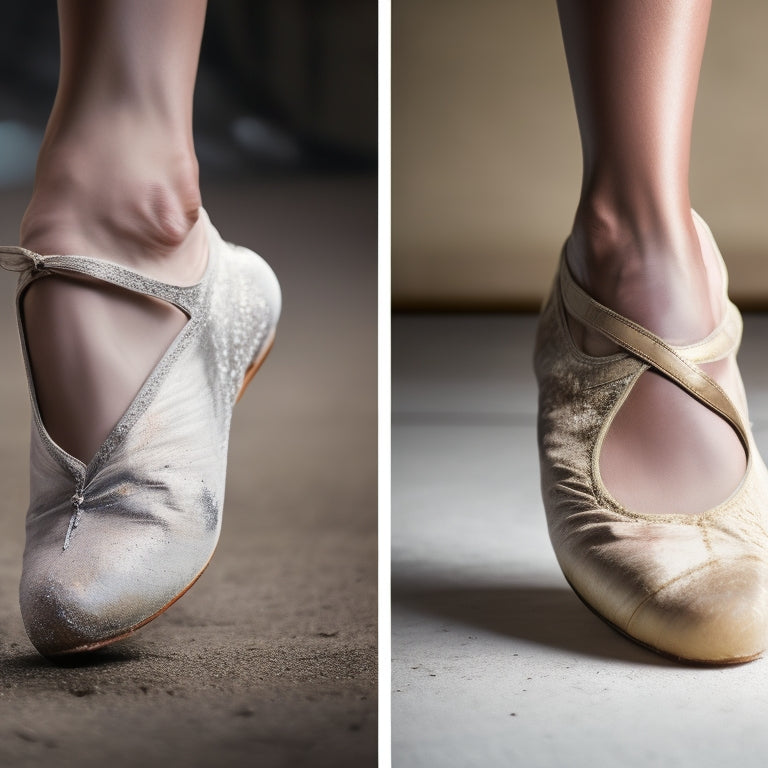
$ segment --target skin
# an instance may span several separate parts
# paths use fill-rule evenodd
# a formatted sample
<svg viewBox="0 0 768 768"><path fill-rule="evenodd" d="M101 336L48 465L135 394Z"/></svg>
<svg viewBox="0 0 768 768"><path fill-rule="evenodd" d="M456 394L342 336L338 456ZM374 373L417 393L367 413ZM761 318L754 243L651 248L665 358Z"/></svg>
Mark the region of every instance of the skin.
<svg viewBox="0 0 768 768"><path fill-rule="evenodd" d="M200 197L197 166L192 137L192 100L206 8L206 0L59 0L61 65L59 86L38 160L34 191L21 225L21 245L42 254L77 254L114 261L174 284L192 284L200 278L207 262L205 233L199 218ZM43 420L52 438L69 453L86 462L92 458L187 319L177 308L95 282L55 275L34 282L23 299L24 322L35 386Z"/></svg>
<svg viewBox="0 0 768 768"><path fill-rule="evenodd" d="M559 0L558 7L584 155L582 189L567 250L568 263L575 278L594 298L676 345L704 339L717 325L724 313L723 279L715 252L692 218L688 181L693 113L711 6L706 0L636 0L614 3L597 0ZM641 376L610 428L600 456L600 471L607 490L631 511L654 514L703 512L729 497L745 472L746 456L734 431L720 418L662 377L648 371ZM702 366L745 409L740 377L734 359ZM573 336L585 352L600 356L617 350L602 336L572 323Z"/></svg>

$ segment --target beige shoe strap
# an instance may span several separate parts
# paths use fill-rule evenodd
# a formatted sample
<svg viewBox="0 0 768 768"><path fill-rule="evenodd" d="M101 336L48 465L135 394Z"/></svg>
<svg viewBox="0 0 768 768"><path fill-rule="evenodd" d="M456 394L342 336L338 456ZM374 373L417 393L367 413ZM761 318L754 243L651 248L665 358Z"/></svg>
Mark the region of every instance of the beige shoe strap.
<svg viewBox="0 0 768 768"><path fill-rule="evenodd" d="M680 346L673 346L674 351L688 362L696 364L712 362L723 359L737 352L741 341L743 324L740 312L732 302L727 301L724 319L715 331L702 341L690 345Z"/></svg>
<svg viewBox="0 0 768 768"><path fill-rule="evenodd" d="M574 318L610 339L631 354L643 360L721 416L733 426L745 448L749 452L748 436L740 413L723 389L694 363L689 361L663 340L646 329L592 299L574 280L567 265L564 251L561 258L560 279L561 294L567 310Z"/></svg>

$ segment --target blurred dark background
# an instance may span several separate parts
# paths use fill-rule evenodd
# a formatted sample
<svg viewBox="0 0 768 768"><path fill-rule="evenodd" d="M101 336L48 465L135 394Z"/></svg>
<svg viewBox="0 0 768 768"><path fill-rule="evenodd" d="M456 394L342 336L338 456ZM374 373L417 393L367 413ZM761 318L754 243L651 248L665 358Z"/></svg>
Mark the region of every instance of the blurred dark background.
<svg viewBox="0 0 768 768"><path fill-rule="evenodd" d="M208 7L195 100L195 137L203 184L206 179L245 178L266 172L301 172L305 171L371 173L376 169L377 114L377 4L371 0L211 0ZM56 89L59 53L57 16L55 0L29 0L22 3L3 2L0 30L0 185L24 183L32 178L37 150Z"/></svg>

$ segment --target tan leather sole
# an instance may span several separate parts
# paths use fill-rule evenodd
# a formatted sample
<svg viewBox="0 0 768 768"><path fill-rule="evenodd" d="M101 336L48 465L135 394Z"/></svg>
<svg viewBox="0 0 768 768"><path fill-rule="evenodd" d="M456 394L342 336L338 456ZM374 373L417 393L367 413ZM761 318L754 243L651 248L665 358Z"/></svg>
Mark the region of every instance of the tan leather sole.
<svg viewBox="0 0 768 768"><path fill-rule="evenodd" d="M276 329L273 329L265 341L257 356L247 369L244 376L243 382L236 398L236 404L240 400L248 386L271 350L274 344Z"/></svg>
<svg viewBox="0 0 768 768"><path fill-rule="evenodd" d="M162 614L186 593L202 575L210 563L215 553L215 548L208 560L200 571L184 589L158 611L144 620L118 635L95 642L54 653L44 654L50 658L66 656L73 654L92 651L102 648L126 638ZM236 398L236 403L238 402L273 347L275 336L275 329L273 329L263 345L258 355L249 366L244 376L243 382Z"/></svg>

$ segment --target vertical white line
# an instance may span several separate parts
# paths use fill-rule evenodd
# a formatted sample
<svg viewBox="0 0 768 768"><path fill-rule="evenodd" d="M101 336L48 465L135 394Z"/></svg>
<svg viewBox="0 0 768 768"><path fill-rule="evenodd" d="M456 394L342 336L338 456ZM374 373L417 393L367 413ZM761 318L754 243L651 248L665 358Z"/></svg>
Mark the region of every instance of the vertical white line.
<svg viewBox="0 0 768 768"><path fill-rule="evenodd" d="M378 484L378 617L379 765L388 768L391 764L391 606L390 595L391 573L391 366L391 113L391 0L379 0L378 75L378 311L378 401L379 410L378 465L379 471Z"/></svg>

